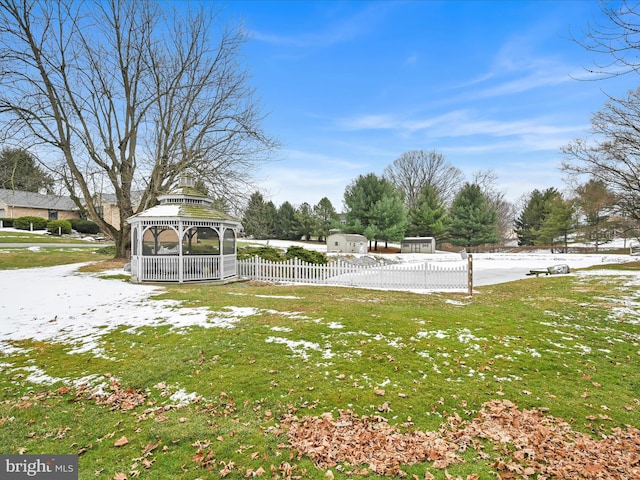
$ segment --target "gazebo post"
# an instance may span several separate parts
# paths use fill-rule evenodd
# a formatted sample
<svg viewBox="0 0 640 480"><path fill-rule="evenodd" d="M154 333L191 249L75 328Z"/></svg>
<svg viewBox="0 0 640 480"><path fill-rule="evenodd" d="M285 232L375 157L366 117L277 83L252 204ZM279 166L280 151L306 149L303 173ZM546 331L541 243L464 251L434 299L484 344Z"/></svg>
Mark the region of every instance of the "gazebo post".
<svg viewBox="0 0 640 480"><path fill-rule="evenodd" d="M183 244L184 228L182 220L179 220L178 225L178 282L183 284L184 280L184 273L183 252Z"/></svg>
<svg viewBox="0 0 640 480"><path fill-rule="evenodd" d="M225 227L221 226L215 230L218 234L219 242L219 274L220 278L224 278L224 228Z"/></svg>

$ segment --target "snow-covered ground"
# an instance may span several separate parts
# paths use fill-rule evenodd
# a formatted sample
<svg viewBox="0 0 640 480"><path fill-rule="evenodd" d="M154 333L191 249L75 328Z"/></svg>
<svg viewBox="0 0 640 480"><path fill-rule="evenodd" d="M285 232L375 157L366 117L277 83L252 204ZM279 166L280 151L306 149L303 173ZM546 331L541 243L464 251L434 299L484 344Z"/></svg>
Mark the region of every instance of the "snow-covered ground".
<svg viewBox="0 0 640 480"><path fill-rule="evenodd" d="M95 355L107 355L98 349L99 337L117 328L125 328L135 332L138 327L165 324L177 329L194 325L209 327L230 328L241 318L263 313L255 309L233 306L234 297L230 295L228 307L216 312L203 308L180 308L178 302L150 299L154 294L162 291L163 287L133 284L111 279L103 279L97 274L78 273L78 265L66 265L55 267L0 271L0 291L3 297L0 307L0 353L15 350L12 340L55 340L74 345L74 352L90 351ZM525 275L530 270L566 263L573 271L580 268L608 263L621 263L638 260L630 255L590 255L538 253L534 254L473 254L474 282L475 287L529 278ZM411 255L397 255L393 259L399 262L437 261L462 261L459 254ZM284 316L295 316L297 312L274 312ZM270 245L287 246L279 242L271 241ZM283 288L282 297L287 298L287 290ZM624 275L636 275L633 271ZM119 271L106 273L125 273Z"/></svg>

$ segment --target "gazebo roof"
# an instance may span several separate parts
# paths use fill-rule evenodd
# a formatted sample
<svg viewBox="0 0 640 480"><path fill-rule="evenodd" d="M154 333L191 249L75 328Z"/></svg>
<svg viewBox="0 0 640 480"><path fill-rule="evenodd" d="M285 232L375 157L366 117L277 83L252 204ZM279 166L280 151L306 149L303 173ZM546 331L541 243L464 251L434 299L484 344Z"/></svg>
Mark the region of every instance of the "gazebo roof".
<svg viewBox="0 0 640 480"><path fill-rule="evenodd" d="M150 208L128 218L128 223L133 223L139 221L158 219L158 220L177 219L202 220L216 222L230 223L239 225L240 221L234 217L214 208L212 205L213 201L205 195L183 180L182 179L180 185L169 192L158 197L160 204Z"/></svg>

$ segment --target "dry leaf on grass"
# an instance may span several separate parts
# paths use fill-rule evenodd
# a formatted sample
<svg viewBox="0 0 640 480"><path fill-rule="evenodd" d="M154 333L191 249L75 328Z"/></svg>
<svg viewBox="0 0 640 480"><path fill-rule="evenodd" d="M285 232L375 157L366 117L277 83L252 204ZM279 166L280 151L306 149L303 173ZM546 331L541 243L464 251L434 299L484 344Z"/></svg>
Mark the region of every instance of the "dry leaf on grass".
<svg viewBox="0 0 640 480"><path fill-rule="evenodd" d="M114 446L117 447L121 447L129 443L128 438L127 440L126 436L124 436L114 442Z"/></svg>
<svg viewBox="0 0 640 480"><path fill-rule="evenodd" d="M308 455L319 467L324 469L334 466L338 463L347 463L353 466L367 465L370 471L379 474L393 475L398 473L400 465L414 464L429 459L437 463L438 468L443 468L459 460L456 454L458 446L441 438L439 434L432 432L421 432L403 433L378 416L367 416L359 417L351 411L343 411L338 419L334 420L331 414L324 414L320 417L307 417L300 419L294 416L286 416L282 424L287 428L291 445L302 455Z"/></svg>
<svg viewBox="0 0 640 480"><path fill-rule="evenodd" d="M478 438L504 447L495 451L505 453L495 461L494 466L500 472L501 478L526 478L537 475L541 478L575 478L612 480L640 478L640 430L631 426L613 429L610 435L596 438L574 431L567 422L544 414L542 410L520 410L510 401L493 400L484 404L476 418L471 421L464 421L458 416L449 417L439 432L401 432L380 416L360 417L349 411L342 411L336 420L328 413L315 417L298 418L291 415L286 416L282 423L289 437L290 444L299 454L309 456L319 468L327 469L340 463L354 467L365 465L373 473L388 475L402 475L401 466L427 461L433 462L435 468L444 469L453 463L461 461L458 454L473 446L481 459L490 459ZM478 478L472 474L469 479Z"/></svg>
<svg viewBox="0 0 640 480"><path fill-rule="evenodd" d="M496 401L486 402L478 415L472 422L450 423L452 429L447 436L450 441L473 443L473 438L482 438L500 444L507 444L515 449L510 455L496 462L496 469L527 476L537 474L544 478L591 478L616 480L624 478L640 478L640 430L628 425L626 429L614 428L612 434L597 439L573 430L570 424L560 419L545 415L539 410L519 410L511 401Z"/></svg>

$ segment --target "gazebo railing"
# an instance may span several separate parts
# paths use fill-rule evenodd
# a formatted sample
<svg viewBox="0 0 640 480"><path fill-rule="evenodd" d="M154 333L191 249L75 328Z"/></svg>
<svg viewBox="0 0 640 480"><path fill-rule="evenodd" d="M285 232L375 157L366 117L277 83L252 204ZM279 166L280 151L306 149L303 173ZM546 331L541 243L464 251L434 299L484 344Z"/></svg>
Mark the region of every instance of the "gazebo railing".
<svg viewBox="0 0 640 480"><path fill-rule="evenodd" d="M215 280L226 278L236 275L236 255L185 255L181 257L174 255L149 255L145 256L132 257L131 268L132 274L136 276L137 281L169 282ZM182 270L180 263L182 257Z"/></svg>

